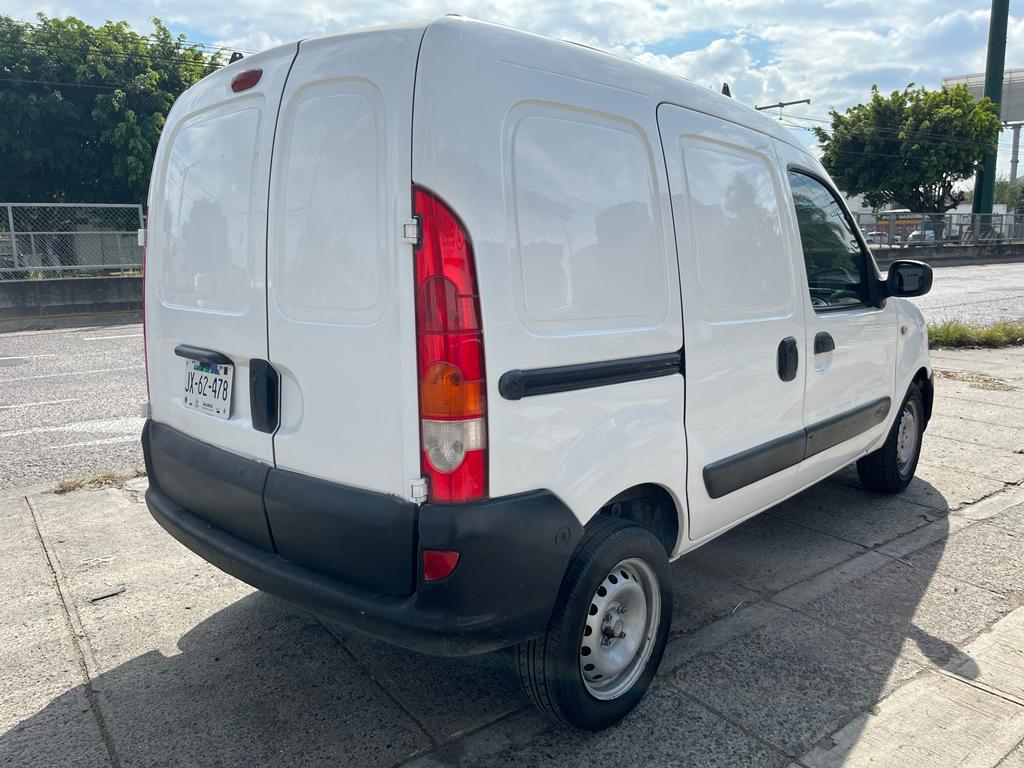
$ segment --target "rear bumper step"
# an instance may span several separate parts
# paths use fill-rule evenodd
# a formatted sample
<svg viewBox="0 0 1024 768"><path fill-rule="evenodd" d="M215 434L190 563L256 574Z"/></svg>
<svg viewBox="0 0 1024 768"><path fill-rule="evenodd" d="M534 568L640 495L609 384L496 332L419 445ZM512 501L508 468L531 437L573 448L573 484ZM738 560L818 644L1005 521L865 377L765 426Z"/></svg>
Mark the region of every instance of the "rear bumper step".
<svg viewBox="0 0 1024 768"><path fill-rule="evenodd" d="M185 546L230 575L314 613L325 622L351 628L413 650L449 656L469 655L498 649L543 634L571 554L583 533L573 513L550 492L538 491L463 505L422 505L271 468L217 449L159 423L147 421L142 438L151 485L145 499L155 520ZM254 473L265 473L263 511L270 511L271 548L260 539L249 540L214 523L224 517L224 503L190 488L187 509L167 488L180 488L182 480L173 475L212 476L222 494L237 476L250 486ZM423 582L419 567L424 549L457 550L462 556L452 575L436 582ZM354 540L360 551L358 568L364 570L359 584L339 575L352 572L347 543ZM320 542L314 552L301 544L311 526ZM408 594L384 594L398 585L406 586ZM203 465L191 467L186 458L193 454ZM219 478L218 466L230 467L230 475ZM302 564L288 556L297 545ZM339 551L338 563L331 558L332 549Z"/></svg>

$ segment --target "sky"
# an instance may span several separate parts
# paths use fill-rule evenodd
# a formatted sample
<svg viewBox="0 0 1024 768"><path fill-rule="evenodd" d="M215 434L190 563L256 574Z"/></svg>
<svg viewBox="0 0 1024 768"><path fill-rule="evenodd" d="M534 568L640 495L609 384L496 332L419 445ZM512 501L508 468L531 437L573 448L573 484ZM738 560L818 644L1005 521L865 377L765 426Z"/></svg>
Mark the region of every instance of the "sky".
<svg viewBox="0 0 1024 768"><path fill-rule="evenodd" d="M96 25L108 19L125 19L139 31L150 31L149 17L156 17L192 40L252 51L295 39L377 25L457 13L585 44L678 74L698 84L718 89L727 81L735 98L754 106L810 97L812 103L785 109L784 121L810 145L813 139L803 126L820 125L832 107L841 110L867 99L872 83L886 92L914 83L937 89L942 77L984 71L990 0L694 0L679 1L647 0L416 0L405 2L362 0L235 0L226 3L207 0L58 0L51 2L7 0L6 14L31 21L38 10L53 16L74 15ZM1011 0L1006 68L1024 67L1024 0ZM1005 130L1000 140L1000 174L1008 172L1010 133Z"/></svg>

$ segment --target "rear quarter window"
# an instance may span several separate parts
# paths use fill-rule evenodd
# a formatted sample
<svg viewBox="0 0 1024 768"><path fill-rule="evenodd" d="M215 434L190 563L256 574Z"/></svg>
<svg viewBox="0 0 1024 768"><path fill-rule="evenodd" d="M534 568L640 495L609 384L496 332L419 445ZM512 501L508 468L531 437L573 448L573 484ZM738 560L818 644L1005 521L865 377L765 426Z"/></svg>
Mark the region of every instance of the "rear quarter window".
<svg viewBox="0 0 1024 768"><path fill-rule="evenodd" d="M509 219L513 233L512 260L517 307L523 323L532 333L553 334L580 331L611 331L655 327L663 322L667 311L667 276L651 149L639 128L630 122L588 112L531 104L515 108L506 124L505 149L506 200L511 204Z"/></svg>

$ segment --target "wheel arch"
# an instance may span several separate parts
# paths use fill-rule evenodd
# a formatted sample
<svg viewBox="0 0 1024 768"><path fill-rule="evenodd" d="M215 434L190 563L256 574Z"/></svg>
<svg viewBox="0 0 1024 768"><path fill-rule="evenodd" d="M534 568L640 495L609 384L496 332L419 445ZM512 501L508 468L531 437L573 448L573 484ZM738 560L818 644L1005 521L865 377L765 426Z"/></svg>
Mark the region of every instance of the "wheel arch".
<svg viewBox="0 0 1024 768"><path fill-rule="evenodd" d="M603 505L587 524L587 528L596 521L609 518L615 518L627 520L650 530L659 540L665 549L667 557L671 558L684 531L684 519L681 506L667 487L656 483L642 483L626 489L616 494Z"/></svg>
<svg viewBox="0 0 1024 768"><path fill-rule="evenodd" d="M922 366L915 372L912 382L917 385L921 392L924 409L924 418L926 426L931 417L934 399L934 386L932 377L928 369Z"/></svg>

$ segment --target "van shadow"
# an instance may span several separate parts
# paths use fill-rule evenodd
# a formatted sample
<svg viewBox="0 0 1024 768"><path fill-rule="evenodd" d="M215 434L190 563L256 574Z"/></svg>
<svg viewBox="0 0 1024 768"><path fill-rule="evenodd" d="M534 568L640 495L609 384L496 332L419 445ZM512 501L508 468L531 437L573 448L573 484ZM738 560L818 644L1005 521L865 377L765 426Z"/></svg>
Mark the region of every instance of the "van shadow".
<svg viewBox="0 0 1024 768"><path fill-rule="evenodd" d="M664 668L650 696L624 723L602 734L582 735L543 725L528 711L530 738L507 740L491 755L463 755L460 747L441 749L439 758L462 764L577 765L603 755L650 764L703 765L702 756L718 751L729 765L784 765L870 707L896 683L920 671L920 664L956 665L960 674L972 675L954 646L965 628L936 614L954 613L969 594L952 595L943 585L932 599L932 576L944 549L945 511L901 502L889 511L891 539L913 528L913 516L924 508L932 524L944 527L935 543L902 562L895 560L794 610L772 603L772 596L868 549L850 541L856 530L878 532L886 499L833 483L824 483L727 534L672 566L677 593L672 647L702 646L683 662ZM180 637L176 648L144 653L101 674L91 684L68 691L0 737L0 763L16 765L97 765L105 759L89 701L94 696L121 766L185 766L392 765L527 706L508 651L458 661L428 657L353 636L334 637L313 618L270 596L254 593L214 613ZM723 643L711 644L697 631L757 603L780 611L779 617ZM831 507L842 513L815 515L813 509ZM706 707L726 715L736 726L711 714Z"/></svg>

